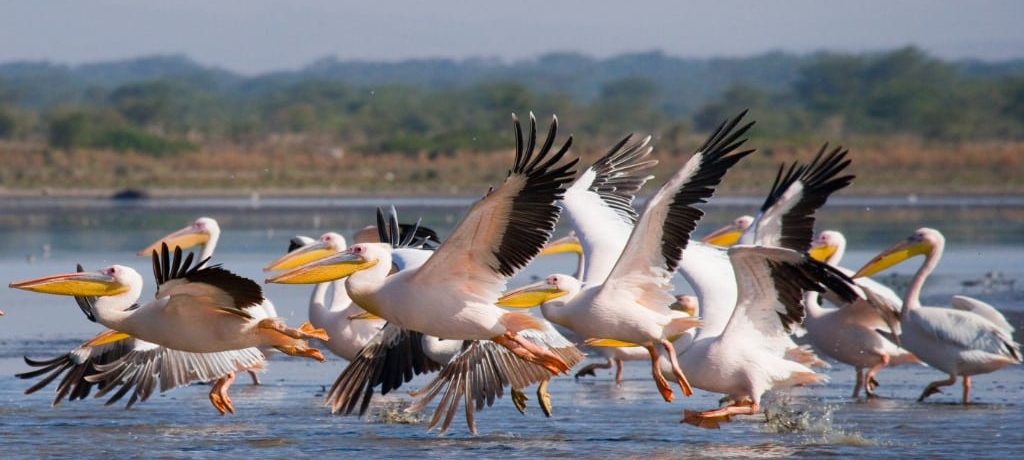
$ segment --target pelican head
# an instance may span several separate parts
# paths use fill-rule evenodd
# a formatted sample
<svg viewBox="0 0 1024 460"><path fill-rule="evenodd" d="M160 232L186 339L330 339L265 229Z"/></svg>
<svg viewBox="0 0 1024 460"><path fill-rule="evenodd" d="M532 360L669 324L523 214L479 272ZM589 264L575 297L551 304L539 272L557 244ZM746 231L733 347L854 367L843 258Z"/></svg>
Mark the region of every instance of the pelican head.
<svg viewBox="0 0 1024 460"><path fill-rule="evenodd" d="M285 270L290 270L312 262L317 261L346 250L347 246L346 240L342 235L333 232L329 232L322 235L318 240L293 250L264 267L265 272Z"/></svg>
<svg viewBox="0 0 1024 460"><path fill-rule="evenodd" d="M736 244L739 240L741 236L750 226L754 220L753 216L744 215L737 218L730 224L716 230L702 239L704 243L722 247L728 247Z"/></svg>
<svg viewBox="0 0 1024 460"><path fill-rule="evenodd" d="M581 289L581 282L572 276L561 274L554 274L548 276L545 280L524 286L506 293L496 302L497 306L512 308L533 308L554 300L565 297L572 298Z"/></svg>
<svg viewBox="0 0 1024 460"><path fill-rule="evenodd" d="M197 246L211 244L219 238L220 232L220 228L218 223L215 219L208 217L200 217L190 224L161 238L138 252L139 256L149 256L155 251L159 251L162 244L166 243L169 248L180 247L184 250Z"/></svg>
<svg viewBox="0 0 1024 460"><path fill-rule="evenodd" d="M689 295L676 295L676 301L670 307L670 309L683 312L692 317L697 317L699 313L699 302L696 296Z"/></svg>
<svg viewBox="0 0 1024 460"><path fill-rule="evenodd" d="M919 228L911 236L887 249L875 257L861 268L857 272L853 277L855 278L873 275L918 255L927 255L944 246L944 237L939 231L929 228Z"/></svg>
<svg viewBox="0 0 1024 460"><path fill-rule="evenodd" d="M571 253L579 255L583 253L583 248L575 232L571 232L564 237L551 241L541 249L539 256L567 253Z"/></svg>
<svg viewBox="0 0 1024 460"><path fill-rule="evenodd" d="M831 230L826 230L819 233L818 237L815 238L809 251L809 255L816 260L823 262L827 262L834 257L837 259L841 258L846 246L846 239L840 232Z"/></svg>
<svg viewBox="0 0 1024 460"><path fill-rule="evenodd" d="M143 280L140 274L132 268L120 265L113 265L97 271L87 272L78 272L54 275L10 283L8 287L34 292L57 295L76 296L107 297L121 296L126 294L133 295L137 298L141 290Z"/></svg>
<svg viewBox="0 0 1024 460"><path fill-rule="evenodd" d="M267 279L267 283L288 284L315 284L342 279L360 271L366 270L377 265L382 260L387 260L390 266L390 253L392 249L389 244L379 243L358 243L337 254L307 263L303 265Z"/></svg>

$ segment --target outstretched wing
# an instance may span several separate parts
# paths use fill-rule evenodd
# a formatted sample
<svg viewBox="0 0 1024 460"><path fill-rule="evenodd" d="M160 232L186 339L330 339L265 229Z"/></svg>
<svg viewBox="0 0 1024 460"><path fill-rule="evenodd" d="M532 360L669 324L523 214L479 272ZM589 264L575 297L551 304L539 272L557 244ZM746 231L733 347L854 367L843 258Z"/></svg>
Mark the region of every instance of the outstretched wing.
<svg viewBox="0 0 1024 460"><path fill-rule="evenodd" d="M833 291L848 303L857 298L852 280L831 266L811 259L805 255L789 249L739 245L731 247L728 253L734 268L738 290L737 305L723 333L723 340L730 336L741 337L748 341L753 336L760 336L765 344L781 343L778 339L789 335L797 324L801 323L805 315L803 300L805 291L821 292L826 289Z"/></svg>
<svg viewBox="0 0 1024 460"><path fill-rule="evenodd" d="M571 144L571 136L557 151L553 150L557 127L557 117L553 119L547 138L539 150L535 150L536 136L536 120L530 115L530 135L524 148L521 128L518 119L514 119L516 138L516 160L503 184L490 192L473 206L448 238L428 261L410 278L411 282L427 285L457 285L465 292L471 292L480 297L482 301L495 302L503 289L506 281L538 254L552 233L560 211L555 203L562 198L566 184L570 182L577 159L562 161Z"/></svg>
<svg viewBox="0 0 1024 460"><path fill-rule="evenodd" d="M442 433L449 428L460 405L464 403L465 417L470 431L476 433L475 412L491 406L495 400L503 396L505 386L519 389L550 379L550 372L542 367L517 358L508 349L489 341L464 341L462 350L452 358L431 382L412 395L420 397L408 410L419 411L439 395L443 395L428 425L431 430L440 423ZM576 347L557 332L551 325L547 324L546 330L528 330L520 332L520 336L543 348L551 351L572 368L585 357Z"/></svg>
<svg viewBox="0 0 1024 460"><path fill-rule="evenodd" d="M222 268L219 264L206 266L207 260L203 260L194 265L192 252L183 261L181 247L175 247L172 258L167 244L162 244L160 254L154 251L152 257L154 276L158 285L155 298L168 298L166 308L183 308L202 307L211 308L248 319L254 318L247 309L260 306L265 301L260 285L247 278L242 277Z"/></svg>
<svg viewBox="0 0 1024 460"><path fill-rule="evenodd" d="M125 356L137 347L149 347L154 345L111 330L107 330L65 354L46 360L35 360L24 356L26 364L36 369L15 376L22 379L31 379L42 376L40 380L25 390L25 394L31 394L47 386L57 378L61 378L52 405L57 406L66 398L71 401L85 399L98 384L87 380L86 377L97 373L96 366L113 362Z"/></svg>
<svg viewBox="0 0 1024 460"><path fill-rule="evenodd" d="M152 346L137 346L124 356L112 362L95 365L96 373L85 377L86 381L100 384L100 391L95 395L99 397L114 392L105 405L111 405L129 393L132 393L125 407L130 407L137 402L146 401L156 390L159 383L159 391L163 392L195 382L206 382L220 379L232 373L244 371L261 365L266 357L256 348L250 348L211 353L191 353L150 344Z"/></svg>
<svg viewBox="0 0 1024 460"><path fill-rule="evenodd" d="M58 384L53 405L58 405L65 397L69 400L84 399L97 387L96 398L114 392L105 405L112 405L130 392L132 393L126 407L145 400L154 392L159 382L161 392L194 382L210 381L259 365L265 358L259 350L254 348L215 353L190 353L173 350L108 329L68 353L49 360L41 361L24 358L27 364L38 369L17 375L21 379L44 377L25 391L27 395L47 386L52 381L63 376Z"/></svg>
<svg viewBox="0 0 1024 460"><path fill-rule="evenodd" d="M598 295L614 295L627 290L639 303L658 311L666 311L674 299L667 291L671 278L689 241L690 235L703 213L696 205L706 202L728 169L755 150L736 151L747 140L742 137L754 123L739 126L746 111L723 123L690 159L649 201L643 214L631 234L626 246Z"/></svg>
<svg viewBox="0 0 1024 460"><path fill-rule="evenodd" d="M813 239L814 212L821 207L832 193L849 185L855 176L851 175L839 176L851 162L845 158L848 151L840 146L827 152L828 144L824 144L811 163L802 166L795 162L788 167L781 165L772 188L755 220L741 239L741 244L756 244L761 246L782 247L802 252L809 250Z"/></svg>
<svg viewBox="0 0 1024 460"><path fill-rule="evenodd" d="M652 149L649 136L630 144L631 135L622 139L588 169L567 189L561 202L565 209L565 215L576 232L584 249L586 265L583 280L586 285L599 284L605 280L624 248L638 216L632 204L637 194L646 182L654 177L646 173L658 160L647 159Z"/></svg>
<svg viewBox="0 0 1024 460"><path fill-rule="evenodd" d="M388 324L369 341L338 377L325 398L325 404L331 408L332 413L340 412L346 415L350 414L358 407L360 416L367 411L375 389L379 386L382 395L400 387L404 383L409 381L416 375L439 370L442 364L431 360L424 351L422 343L423 334Z"/></svg>

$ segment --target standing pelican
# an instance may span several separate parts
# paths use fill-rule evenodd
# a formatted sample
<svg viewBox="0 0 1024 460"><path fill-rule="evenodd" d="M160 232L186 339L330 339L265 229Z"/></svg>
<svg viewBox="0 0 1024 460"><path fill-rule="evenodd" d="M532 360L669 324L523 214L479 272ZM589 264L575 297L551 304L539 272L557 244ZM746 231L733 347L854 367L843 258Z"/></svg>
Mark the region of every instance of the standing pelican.
<svg viewBox="0 0 1024 460"><path fill-rule="evenodd" d="M212 258L217 247L221 234L221 230L218 221L210 217L199 217L194 222L155 241L145 248L139 251L137 255L148 257L155 251L159 251L162 245L166 244L169 248L179 247L184 251L196 246L200 247L199 261L207 261ZM251 315L258 320L277 317L276 308L269 299L264 298L258 308L250 309ZM251 369L247 371L252 379L252 383L258 385L260 381L255 371ZM265 354L271 353L274 348L265 348L260 350Z"/></svg>
<svg viewBox="0 0 1024 460"><path fill-rule="evenodd" d="M516 160L503 184L492 190L472 207L450 236L421 267L388 275L391 270L394 249L383 243L355 244L342 253L270 278L268 282L309 284L345 278L349 294L362 308L389 321L374 348L389 348L410 330L448 340L471 340L463 355L478 349L480 341L492 341L512 352L520 376L538 382L548 375L566 372L571 365L553 346L541 346L522 335L526 331L542 333L546 328L543 322L527 314L506 311L494 305L508 279L528 263L549 239L560 210L555 203L563 194L577 160L562 160L571 145L571 138L555 153L551 154L557 130L557 118L553 120L544 144L536 151L536 120L530 115L530 135L524 147L522 132L518 119L514 119L516 138ZM466 372L472 367L470 362L464 362L450 372L445 388L462 390L445 392L441 405L449 407L447 421L451 418L463 393L467 402L467 422L470 417L469 401L480 394L480 388L470 387ZM441 386L432 386L424 393L427 399L441 393ZM570 356L579 353L569 345ZM400 384L403 375L397 375L395 384ZM483 401L477 398L477 408L483 407ZM441 414L435 413L434 423Z"/></svg>
<svg viewBox="0 0 1024 460"><path fill-rule="evenodd" d="M886 366L919 363L914 355L886 338L879 330L898 334L898 316L902 303L897 297L894 305L891 298L896 294L882 285L867 278L856 279L857 289L865 292L851 303L838 302L838 308L827 308L820 305L817 293L809 292L805 304L808 313L803 324L808 332L807 337L816 349L841 362L855 367L856 379L852 397L858 398L862 387L869 398L875 396L874 389L878 384L876 374ZM814 242L810 251L811 256L832 266L849 275L854 273L838 266L845 251L846 241L842 234L836 231L827 230L820 233Z"/></svg>
<svg viewBox="0 0 1024 460"><path fill-rule="evenodd" d="M948 374L948 379L931 382L917 400L922 401L932 394L939 392L941 387L955 384L957 377L962 376L962 404L970 404L970 376L993 372L1009 365L1021 363L1020 346L1003 326L995 323L982 314L964 310L922 306L920 296L925 281L938 264L943 252L945 240L939 231L929 228L920 228L907 239L896 244L875 257L856 273L855 277L870 276L915 256L922 255L926 258L915 275L903 299L903 308L900 313L901 332L899 337L903 346L927 364Z"/></svg>
<svg viewBox="0 0 1024 460"><path fill-rule="evenodd" d="M589 212L569 212L575 220L593 219L590 225L573 225L585 247L593 244L594 250L586 250L588 262L587 277L600 277L604 267L611 267L603 283L586 285L568 275L554 274L542 281L507 293L502 300L502 305L530 307L540 303L551 321L569 328L593 344L616 344L643 347L649 353L653 378L663 399L671 401L674 394L660 371L658 346L667 352L673 375L685 396L693 392L677 361L673 341L700 323L694 318L668 308L676 299L670 294L671 278L689 241L690 233L703 212L695 206L706 201L728 169L754 150L737 151L746 140L742 138L753 123L739 125L746 112L723 123L672 178L650 200L615 261L608 263L597 248L609 228L607 215L620 216L633 210L630 206L604 205L598 200L590 200ZM631 226L628 218L617 217L618 227L627 229Z"/></svg>
<svg viewBox="0 0 1024 460"><path fill-rule="evenodd" d="M183 260L181 249L176 247L172 261L167 245L163 245L161 253L153 252L153 267L157 285L156 299L140 306L136 302L144 284L141 275L130 267L115 265L93 272L79 272L49 276L11 283L11 288L50 294L97 297L89 312L96 321L112 330L174 350L193 353L211 353L265 346L271 346L289 355L312 358L323 362L322 354L303 340L309 337L327 341L323 332L309 328L291 329L275 318L256 319L250 312L264 300L258 284L215 265L209 266L204 259L193 266L193 254ZM223 414L235 410L226 393L235 375L231 373L216 383L210 393L211 402Z"/></svg>

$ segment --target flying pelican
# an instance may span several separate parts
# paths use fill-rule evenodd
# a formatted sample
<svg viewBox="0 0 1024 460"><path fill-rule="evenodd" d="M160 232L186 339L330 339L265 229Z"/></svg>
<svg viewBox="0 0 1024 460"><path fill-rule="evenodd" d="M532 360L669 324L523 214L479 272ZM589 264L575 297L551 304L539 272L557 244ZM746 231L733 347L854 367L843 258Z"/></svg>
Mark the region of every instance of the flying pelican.
<svg viewBox="0 0 1024 460"><path fill-rule="evenodd" d="M886 338L879 330L898 334L898 316L902 303L897 296L893 304L894 291L865 277L855 280L858 290L866 291L852 303L839 303L837 308L826 308L818 303L818 293L809 291L805 304L807 315L804 322L808 338L815 348L836 360L855 367L856 379L852 397L858 398L862 387L869 398L874 396L874 389L877 384L876 374L886 366L919 363L914 355ZM817 260L823 261L850 276L854 273L838 266L845 251L846 243L845 237L837 231L825 230L818 235L808 253ZM874 299L870 303L867 298Z"/></svg>
<svg viewBox="0 0 1024 460"><path fill-rule="evenodd" d="M414 374L436 371L449 362L471 344L458 340L444 340L408 331L395 335L397 344L382 348L375 334L362 343L363 350L357 350L356 356L349 359L352 363L339 378L328 394L327 402L336 412L340 409L350 414L356 405L347 405L348 401L356 402L361 399L360 415L364 414L371 397L373 388L386 382L382 394L395 389ZM396 210L392 207L389 223L378 208L378 225L365 227L355 237L359 240L389 243L394 247L393 271L420 267L440 242L437 232L419 225L399 224ZM286 269L321 258L333 252L314 247L315 240L304 237L298 237L292 241L293 252L268 266L271 270ZM393 371L387 368L371 379L369 369L378 369L386 363L393 363L400 352L402 362L415 363L408 373L402 368ZM538 387L537 394L542 411L550 418L552 412L546 377ZM512 386L512 398L516 409L525 414L527 398L518 386ZM507 381L522 382L506 368L499 366L487 371ZM580 359L568 355L570 343L553 344L555 352L563 354L570 361ZM443 375L436 378L429 386L443 386L448 377ZM363 319L370 315L353 304L358 312L348 312ZM488 343L478 344L483 349L494 348ZM488 351L495 356L500 355L502 351L493 349ZM539 338L526 332L528 339L538 341ZM359 396L343 389L358 389ZM344 279L332 283L341 284L340 289L344 289ZM557 338L557 332L546 331L547 334ZM374 332L381 331L381 323ZM364 347L372 341L374 346ZM393 375L401 375L396 381ZM356 318L349 317L354 324ZM332 342L337 340L332 334Z"/></svg>
<svg viewBox="0 0 1024 460"><path fill-rule="evenodd" d="M849 300L857 295L849 287L852 281L828 265L811 259L807 254L813 235L813 212L822 205L830 194L850 183L852 176L837 177L850 162L844 159L846 152L837 149L826 155L823 147L811 164L803 166L793 164L788 171L781 167L770 192L757 218L740 239L741 243L728 248L728 256L735 278L735 308L721 308L722 297L715 297L714 283L701 278L722 271L720 259L707 246L695 246L710 271L700 274L700 267L682 267L681 271L688 280L694 279L703 317L708 325L700 330L692 344L679 356L682 367L689 369L693 384L698 388L726 395L728 403L725 407L700 412L684 411L683 422L706 428L718 428L720 422L729 421L733 415L758 413L760 409L760 399L766 391L804 384L822 383L828 379L800 362L784 358L786 351L791 345L790 332L804 318L803 291L821 291L824 286ZM751 239L754 244L745 243L744 238ZM730 297L732 291L726 291L724 298Z"/></svg>
<svg viewBox="0 0 1024 460"><path fill-rule="evenodd" d="M632 135L627 135L574 181L561 201L566 216L574 228L584 227L587 249L575 230L568 235L546 245L540 255L571 253L577 254L577 267L573 277L589 286L595 286L603 283L623 250L638 216L632 205L637 193L653 176L646 173L658 162L649 158L651 151L649 136L631 144ZM615 365L615 383L621 385L624 362L650 359L646 349L635 347L596 347L597 353L606 359L604 363L593 363L583 367L575 374L576 378L595 374L595 369L608 369ZM572 330L556 311L546 304L541 306L542 313L550 321ZM596 259L587 260L586 255L589 251Z"/></svg>
<svg viewBox="0 0 1024 460"><path fill-rule="evenodd" d="M904 297L900 318L901 332L899 337L903 346L927 364L948 374L949 379L930 382L917 400L922 401L932 394L939 392L941 387L955 384L958 376L962 376L962 404L969 404L970 376L993 372L1009 365L1021 363L1020 346L1003 326L990 320L986 315L966 310L921 306L920 297L924 282L938 264L943 252L945 239L939 231L929 228L920 228L909 237L884 251L858 270L854 277L870 276L915 256L922 255L926 258L915 275Z"/></svg>
<svg viewBox="0 0 1024 460"><path fill-rule="evenodd" d="M705 202L728 169L754 150L736 151L746 140L741 138L754 123L739 126L745 112L721 125L674 176L651 198L616 260L609 263L600 246L620 234L612 228L630 230L632 206L602 199L599 193L591 193L586 205L575 210L566 199L567 213L588 255L587 278L602 279L602 271L609 270L603 283L589 285L567 275L553 274L542 281L507 293L502 299L502 305L530 307L540 303L547 318L572 330L595 345L614 344L643 347L649 353L653 378L663 399L672 401L673 392L660 370L658 346L663 347L668 355L673 375L685 395L693 394L690 385L679 366L672 341L699 324L699 320L667 308L676 300L670 293L672 276L686 247L696 222L704 213L694 206Z"/></svg>
<svg viewBox="0 0 1024 460"><path fill-rule="evenodd" d="M302 339L313 338L327 341L324 332L310 328L291 329L275 318L256 319L251 313L263 300L262 290L255 282L236 275L216 265L208 266L205 259L192 266L193 257L191 253L183 261L181 247L175 248L173 261L166 245L162 245L160 254L153 252L153 267L157 285L156 299L140 306L136 303L143 286L142 276L130 267L115 265L93 272L78 272L49 276L10 283L11 288L43 293L98 298L91 305L88 314L103 326L123 334L177 351L193 353L211 353L265 346L271 346L289 355L312 358L323 362L322 354ZM235 375L231 373L214 384L210 394L211 403L223 414L235 410L227 392Z"/></svg>
<svg viewBox="0 0 1024 460"><path fill-rule="evenodd" d="M563 161L572 137L552 155L558 120L554 117L546 140L536 153L536 122L531 113L531 130L525 146L519 121L514 117L516 140L516 160L503 184L492 190L472 207L450 236L419 268L400 271L389 277L394 249L386 243L364 243L351 246L341 254L308 264L268 279L274 283L308 284L347 278L346 286L352 299L367 311L388 320L389 324L381 333L379 342L368 344L374 351L393 347L412 331L448 340L472 340L460 355L468 357L483 353L478 341L491 341L509 350L516 358L508 364L523 370L512 371L533 382L568 371L571 365L564 357L579 354L571 344L563 348L569 353L561 354L556 346L543 346L523 336L525 331L541 334L547 329L542 321L527 314L502 310L495 304L507 281L537 254L550 237L560 210L554 203L563 195L578 159ZM463 394L467 402L467 422L472 417L469 402L483 390L469 386L468 374L471 362L464 360L456 367L449 363L450 377L443 386L429 386L423 394L428 399L445 391L440 405L449 407L445 428ZM385 389L401 383L403 375L399 374ZM482 408L483 400L477 398L477 407ZM497 392L504 384L496 381ZM336 410L342 407L336 402L332 408ZM441 414L435 411L435 422Z"/></svg>
<svg viewBox="0 0 1024 460"><path fill-rule="evenodd" d="M255 348L214 353L191 353L168 349L112 330L106 330L67 353L48 360L35 360L25 357L25 363L38 369L15 375L19 378L28 379L42 376L37 383L25 390L25 394L31 394L43 388L62 375L52 405L57 406L66 396L68 400L85 399L94 387L98 387L97 398L117 389L105 405L111 405L132 391L127 407L146 400L155 390L158 383L162 392L197 381L212 381L225 377L231 373L260 365L265 357ZM89 319L95 321L94 311L95 297L75 297L76 302ZM80 264L77 271L84 272Z"/></svg>
<svg viewBox="0 0 1024 460"><path fill-rule="evenodd" d="M212 258L217 247L221 234L221 230L218 221L210 217L200 217L188 225L161 238L139 251L136 255L148 257L155 251L159 251L162 245L166 243L169 248L180 247L183 251L199 246L201 251L197 260L206 261ZM264 299L259 308L249 309L250 313L256 320L278 317L274 304L268 299ZM255 370L248 370L252 383L257 385L261 382ZM273 353L274 349L266 347L260 350L265 354Z"/></svg>

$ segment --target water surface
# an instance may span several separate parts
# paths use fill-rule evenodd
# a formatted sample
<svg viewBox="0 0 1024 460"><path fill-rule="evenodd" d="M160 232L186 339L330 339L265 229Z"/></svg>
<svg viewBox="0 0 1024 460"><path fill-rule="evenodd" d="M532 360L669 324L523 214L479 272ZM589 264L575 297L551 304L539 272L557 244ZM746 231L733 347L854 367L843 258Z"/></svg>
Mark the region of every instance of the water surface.
<svg viewBox="0 0 1024 460"><path fill-rule="evenodd" d="M254 388L242 376L232 392L238 415L218 417L206 400L207 385L195 385L160 395L127 411L92 399L50 407L52 387L30 396L20 394L28 385L12 375L27 369L20 356L45 357L63 353L101 329L83 317L70 299L0 288L0 308L9 314L0 320L0 436L5 457L147 455L198 458L234 456L312 457L326 453L398 457L448 456L469 457L706 457L937 456L1007 457L1018 454L1024 439L1024 412L1015 397L1024 391L1024 371L1017 367L974 378L974 406L959 407L959 387L932 397L926 405L913 401L927 383L944 376L923 366L888 369L881 374L880 400L866 402L849 400L854 371L839 363L828 371L832 384L772 397L769 416L746 417L713 432L677 423L683 410L715 407L719 396L699 391L694 397L667 404L659 399L644 365L633 363L621 388L615 386L608 371L588 380L554 379L551 388L556 415L548 420L532 405L526 417L516 413L507 398L477 416L482 434L470 437L458 423L445 438L427 432L422 424L384 423L374 416L365 419L331 416L320 404L324 385L330 385L345 363L333 357L323 364L275 357L263 377L265 384ZM204 214L218 219L224 232L215 259L240 274L262 280L261 267L284 252L289 237L298 233L316 236L330 229L348 235L373 221L373 207L397 201L401 214L447 233L471 201L458 199L404 199L340 200L210 200L118 202L83 200L25 200L0 204L0 281L13 280L72 270L77 262L91 269L114 263L132 266L149 277L148 259L133 254L155 239ZM1009 289L1009 280L1024 279L1024 204L1013 200L850 200L840 200L821 212L818 227L845 231L851 245L844 265L854 269L879 251L924 224L940 229L948 236L946 256L924 291L926 303L942 304L952 294L966 292L1003 308L1017 328L1024 326L1024 286ZM309 288L273 285L265 289L283 317L294 325L305 320ZM739 214L756 210L756 200L736 199L714 202L696 233L705 234ZM537 261L510 283L515 286L552 272L573 272L574 257L558 256ZM886 281L902 284L918 265L911 263L896 268ZM375 406L376 413L405 400L402 391ZM402 389L415 389L425 381L421 377ZM681 279L675 280L679 292L690 290Z"/></svg>

